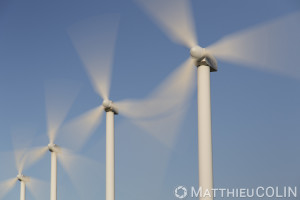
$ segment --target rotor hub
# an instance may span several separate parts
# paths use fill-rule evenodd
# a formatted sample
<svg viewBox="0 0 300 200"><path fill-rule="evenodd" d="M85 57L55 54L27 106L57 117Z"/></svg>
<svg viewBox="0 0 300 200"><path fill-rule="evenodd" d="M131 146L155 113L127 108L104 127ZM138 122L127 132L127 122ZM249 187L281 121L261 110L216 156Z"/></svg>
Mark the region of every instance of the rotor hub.
<svg viewBox="0 0 300 200"><path fill-rule="evenodd" d="M58 145L51 143L49 145L48 143L48 148L50 152L60 153L58 152L60 152L60 147Z"/></svg>
<svg viewBox="0 0 300 200"><path fill-rule="evenodd" d="M118 110L115 104L110 100L104 100L102 104L104 108L105 111L108 112L112 112L117 115L118 114Z"/></svg>
<svg viewBox="0 0 300 200"><path fill-rule="evenodd" d="M29 182L30 180L31 179L27 176L22 175L24 174L19 174L18 173L17 178L20 182Z"/></svg>
<svg viewBox="0 0 300 200"><path fill-rule="evenodd" d="M206 65L210 67L212 73L213 72L218 70L217 62L216 59L212 56L213 55L204 48L199 47L201 46L196 46L192 48L191 47L190 53L191 57L195 59L195 65L198 67L202 65Z"/></svg>

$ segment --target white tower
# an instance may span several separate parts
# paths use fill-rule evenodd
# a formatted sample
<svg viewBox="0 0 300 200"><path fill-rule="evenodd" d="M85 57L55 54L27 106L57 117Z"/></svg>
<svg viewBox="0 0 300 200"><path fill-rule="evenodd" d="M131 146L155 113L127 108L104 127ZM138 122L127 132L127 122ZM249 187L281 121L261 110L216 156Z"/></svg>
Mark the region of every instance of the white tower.
<svg viewBox="0 0 300 200"><path fill-rule="evenodd" d="M213 194L211 193L213 188L213 172L212 149L212 144L211 121L211 108L210 85L210 72L217 71L217 63L214 57L210 54L204 49L200 47L193 47L190 52L192 57L196 59L195 63L197 67L198 107L198 153L199 181L199 185L203 191L209 190L211 197L200 197L200 200L213 200Z"/></svg>
<svg viewBox="0 0 300 200"><path fill-rule="evenodd" d="M50 192L50 200L56 200L57 198L57 153L61 152L60 151L60 147L55 144L48 144L48 148L51 153L51 169Z"/></svg>
<svg viewBox="0 0 300 200"><path fill-rule="evenodd" d="M26 183L30 181L30 178L26 176L23 175L23 174L19 174L18 173L17 178L20 182L20 200L25 200L26 194Z"/></svg>
<svg viewBox="0 0 300 200"><path fill-rule="evenodd" d="M114 115L118 114L118 110L117 109L114 105L112 101L108 100L104 100L103 103L104 108L106 112L106 200L114 200L115 198L115 173L114 175L115 167L114 162L115 157L114 150Z"/></svg>

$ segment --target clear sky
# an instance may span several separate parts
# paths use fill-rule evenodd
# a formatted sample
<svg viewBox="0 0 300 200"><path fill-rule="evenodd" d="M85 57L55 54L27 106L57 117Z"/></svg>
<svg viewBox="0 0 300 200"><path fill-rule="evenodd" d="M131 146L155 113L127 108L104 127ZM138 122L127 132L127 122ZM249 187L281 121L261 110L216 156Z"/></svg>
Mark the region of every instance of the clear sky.
<svg viewBox="0 0 300 200"><path fill-rule="evenodd" d="M21 138L26 131L34 134L33 146L39 146L48 144L46 133L45 83L52 80L70 80L80 85L81 90L68 115L66 121L100 104L102 100L94 91L81 61L72 43L67 31L70 26L83 19L108 13L117 13L121 16L113 62L111 89L111 99L116 100L131 98L142 98L150 92L189 56L189 50L170 41L166 36L135 2L130 0L65 0L61 1L21 0L1 0L0 8L0 152L13 151L12 134L18 131ZM218 72L211 74L214 181L215 186L232 188L266 186L300 186L300 147L299 143L300 139L300 79L275 73L270 73L266 70L257 70L255 66L245 67L241 65L220 61ZM173 148L169 150L141 129L137 128L121 116L116 116L116 199L130 200L175 199L173 192L178 185L197 186L198 179L197 144L197 111L196 92L191 101L186 102L187 111ZM300 3L296 0L248 0L244 1L234 0L213 1L191 0L199 45L205 47L225 36L284 16L300 10ZM82 161L71 166L80 178L75 181L82 186L82 191L76 192L76 188L60 164L58 170L58 199L71 200L79 199L105 199L105 123L102 122L79 154L91 160L84 167ZM50 153L23 173L49 183L50 171ZM17 174L11 158L0 154L0 182ZM18 198L19 187L17 186L4 198L10 200ZM282 41L293 39L300 39L284 35ZM299 66L296 61L287 59L289 64ZM47 191L43 197L49 199ZM33 197L28 193L29 200ZM87 196L81 198L81 193Z"/></svg>

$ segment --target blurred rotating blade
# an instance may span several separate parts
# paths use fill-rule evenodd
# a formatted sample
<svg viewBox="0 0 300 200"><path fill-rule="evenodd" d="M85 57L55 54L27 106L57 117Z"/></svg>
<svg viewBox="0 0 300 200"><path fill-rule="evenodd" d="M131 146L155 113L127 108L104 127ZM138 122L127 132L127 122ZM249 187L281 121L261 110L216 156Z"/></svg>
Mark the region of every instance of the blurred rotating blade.
<svg viewBox="0 0 300 200"><path fill-rule="evenodd" d="M70 27L68 31L74 46L82 61L88 73L93 84L95 90L103 99L107 100L109 95L111 76L113 57L116 38L119 19L119 15L104 15L102 16L94 17L80 22Z"/></svg>
<svg viewBox="0 0 300 200"><path fill-rule="evenodd" d="M46 153L49 150L47 146L45 147L35 147L28 150L26 154L25 161L25 166L26 168L31 166L41 159Z"/></svg>
<svg viewBox="0 0 300 200"><path fill-rule="evenodd" d="M141 100L127 100L116 102L116 105L119 110L120 114L130 118L142 119L156 117L172 112L175 110L180 110L185 104L189 104L189 100L191 97L196 86L195 81L196 74L193 60L190 58L186 61L178 68L157 87L152 94L145 99Z"/></svg>
<svg viewBox="0 0 300 200"><path fill-rule="evenodd" d="M300 77L300 69L297 64L299 59L300 45L299 34L300 36L300 27L299 23L300 19L300 12L296 12L280 18L276 20L256 26L234 34L232 34L223 38L219 41L207 48L213 55L222 60L245 65L252 68L283 74L298 78Z"/></svg>
<svg viewBox="0 0 300 200"><path fill-rule="evenodd" d="M22 172L26 164L27 151L28 151L32 143L32 139L34 138L34 134L32 133L36 132L32 129L29 130L28 127L24 127L20 128L14 128L12 131L12 137L13 151L15 160L15 164L16 168L19 172Z"/></svg>
<svg viewBox="0 0 300 200"><path fill-rule="evenodd" d="M2 199L15 185L17 181L17 178L13 178L2 182L0 182L0 199Z"/></svg>
<svg viewBox="0 0 300 200"><path fill-rule="evenodd" d="M48 135L50 142L50 143L54 143L55 138L58 130L65 119L66 116L73 103L79 92L79 86L76 82L56 80L57 81L48 82L46 85L46 111L47 117Z"/></svg>
<svg viewBox="0 0 300 200"><path fill-rule="evenodd" d="M197 40L194 26L194 22L192 14L192 9L191 9L189 0L135 0L150 16L169 37L175 42L185 46L191 48L197 45Z"/></svg>
<svg viewBox="0 0 300 200"><path fill-rule="evenodd" d="M66 123L61 129L61 133L62 133L58 139L60 139L61 143L63 143L65 147L71 148L73 150L79 150L87 141L98 126L101 123L104 110L103 106L102 105L88 111Z"/></svg>
<svg viewBox="0 0 300 200"><path fill-rule="evenodd" d="M104 166L97 162L86 157L74 154L70 151L68 149L62 148L60 153L58 154L58 158L64 169L69 176L76 190L83 200L84 199L90 195L94 193L99 194L99 180L104 179L105 177L104 173L102 178L101 175L104 169ZM103 193L105 190L103 187Z"/></svg>
<svg viewBox="0 0 300 200"><path fill-rule="evenodd" d="M23 173L22 172L25 166L26 160L26 156L25 149L16 149L14 150L15 166L19 173Z"/></svg>
<svg viewBox="0 0 300 200"><path fill-rule="evenodd" d="M35 147L35 148L16 150L14 150L15 159L16 167L19 173L22 173L23 170L31 166L44 156L48 150L48 147Z"/></svg>
<svg viewBox="0 0 300 200"><path fill-rule="evenodd" d="M30 181L26 183L26 186L30 192L36 200L45 199L47 199L49 197L50 193L48 190L50 186L49 187L49 183L35 178L30 177Z"/></svg>
<svg viewBox="0 0 300 200"><path fill-rule="evenodd" d="M189 58L167 78L163 82L150 96L143 100L127 100L115 103L118 109L120 114L128 117L131 122L144 130L165 146L171 149L175 142L182 122L185 115L185 111L189 103L196 85L195 81L196 73L195 74L194 59Z"/></svg>
<svg viewBox="0 0 300 200"><path fill-rule="evenodd" d="M172 149L174 146L184 118L185 118L186 108L180 108L182 109L177 109L166 115L164 115L147 119L143 119L141 120L137 119L135 120L131 120L132 123L144 130L152 136L162 144L170 149Z"/></svg>

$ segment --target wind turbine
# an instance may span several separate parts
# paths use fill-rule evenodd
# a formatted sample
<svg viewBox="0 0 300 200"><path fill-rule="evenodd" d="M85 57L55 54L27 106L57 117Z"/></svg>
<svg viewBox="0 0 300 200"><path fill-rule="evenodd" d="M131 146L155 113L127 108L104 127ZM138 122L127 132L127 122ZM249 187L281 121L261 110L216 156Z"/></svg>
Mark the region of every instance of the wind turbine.
<svg viewBox="0 0 300 200"><path fill-rule="evenodd" d="M50 188L50 200L57 200L57 181L58 173L57 169L59 160L63 168L70 178L75 187L77 192L81 192L86 188L81 185L86 183L82 180L87 178L79 176L85 171L84 173L87 177L88 174L93 172L95 177L97 172L94 168L98 166L97 170L99 170L99 164L89 159L79 155L73 153L73 150L79 150L77 149L71 149L73 141L76 145L76 141L81 142L79 138L72 138L64 135L62 130L63 124L71 107L73 104L79 92L80 87L77 83L73 81L59 80L55 80L47 82L45 90L46 113L47 123L47 134L49 142L47 146L43 148L48 149L51 155L51 165ZM57 142L61 145L57 145L56 141ZM71 144L71 146L67 146Z"/></svg>
<svg viewBox="0 0 300 200"><path fill-rule="evenodd" d="M46 86L46 104L47 126L47 134L49 139L49 143L47 147L51 154L51 161L50 196L50 200L57 200L57 161L60 155L64 153L65 149L63 149L55 143L56 138L60 128L64 121L67 115L70 108L78 94L79 88L77 84L73 82L61 81L55 81L57 82L48 83ZM60 161L63 162L66 161L61 157Z"/></svg>
<svg viewBox="0 0 300 200"><path fill-rule="evenodd" d="M13 154L15 154L12 156L10 152L5 158L5 162L8 162L13 156L14 157L15 163L16 168L19 174L15 177L2 182L0 182L0 189L1 187L0 195L0 199L1 199L14 187L18 180L20 183L20 200L25 200L26 194L26 188L28 188L35 198L39 199L39 191L36 191L36 187L37 185L42 186L40 185L44 182L37 179L28 177L23 174L23 170L26 168L30 167L32 165L46 152L46 148L30 148L32 149L26 148L27 149L23 148L22 149L14 150Z"/></svg>
<svg viewBox="0 0 300 200"><path fill-rule="evenodd" d="M30 178L28 176L24 176L24 175L20 173L14 178L12 178L2 182L0 182L1 189L2 191L0 193L0 198L1 200L6 194L7 193L14 187L18 180L20 183L20 200L25 200L26 194L26 184L30 182Z"/></svg>
<svg viewBox="0 0 300 200"><path fill-rule="evenodd" d="M103 104L84 115L84 123L88 122L85 118L92 119L92 123L89 122L88 130L84 130L86 137L100 121L103 111L106 111L106 200L115 200L115 167L114 163L115 159L114 154L114 115L118 114L118 110L109 98L109 94L111 71L112 58L114 49L119 17L115 15L111 15L106 18L96 17L81 22L70 28L70 33L72 40L86 67L89 75L90 76L96 91L103 100ZM100 64L102 71L98 69ZM79 123L75 121L76 126ZM82 119L78 120L82 122Z"/></svg>
<svg viewBox="0 0 300 200"><path fill-rule="evenodd" d="M57 138L64 146L64 144L68 138L63 138L57 137L61 135L59 135L60 129L73 103L79 92L79 86L76 82L61 80L54 80L46 83L45 94L46 111L47 125L47 133L49 142L47 146L40 147L36 148L36 155L32 156L28 156L28 159L31 163L34 157L34 161L35 161L41 158L46 154L47 150L50 151L51 156L51 160L50 193L50 200L57 200L57 164L59 160L66 171L70 176L71 172L71 180L76 179L76 174L72 174L72 168L68 167L70 162L77 165L81 165L78 161L81 157L73 154L71 151L56 144ZM26 179L20 172L19 175L19 180L24 184ZM22 169L23 164L19 164ZM23 156L18 154L17 153L18 157ZM65 157L72 157L72 159ZM75 181L74 184L78 184ZM87 163L88 159L85 160Z"/></svg>
<svg viewBox="0 0 300 200"><path fill-rule="evenodd" d="M28 187L29 188L41 186L41 182L35 179L31 178L30 179L22 174L25 165L30 165L43 157L49 150L51 154L51 161L50 192L50 200L57 200L57 161L59 160L66 171L70 176L72 181L75 186L78 186L79 182L77 179L79 166L85 165L85 167L90 167L90 165L98 166L96 163L86 158L76 155L69 150L59 146L54 142L57 140L64 145L69 143L67 140L71 138L58 137L59 135L60 129L79 91L79 85L76 83L71 81L57 80L47 82L45 92L46 107L47 127L47 132L49 143L47 146L33 148L28 150L28 154L25 154L28 145L24 142L26 138L19 137L25 134L19 134L16 138L19 142L13 146L20 148L20 147L24 147L19 150L15 151L15 161L19 172L18 177L9 181L4 183L3 188L8 188L2 191L8 191L14 186L15 180L19 180L21 183L21 193L24 197L24 187L26 182ZM70 163L78 166L71 168ZM77 170L74 174L74 169L76 167ZM77 191L82 188L77 187ZM85 163L82 163L83 159Z"/></svg>
<svg viewBox="0 0 300 200"><path fill-rule="evenodd" d="M2 190L0 194L1 195L0 198L4 197L15 185L18 180L20 183L20 200L25 200L26 194L26 185L30 180L30 178L22 174L18 174L16 177L2 182L0 183L1 189Z"/></svg>
<svg viewBox="0 0 300 200"><path fill-rule="evenodd" d="M135 0L150 16L166 34L173 41L190 49L190 56L194 63L187 63L191 68L193 64L197 66L198 106L198 145L199 185L202 189L211 191L213 187L212 143L211 136L211 111L210 88L210 72L214 72L218 70L217 62L214 56L222 60L236 63L268 71L281 73L299 78L300 70L295 65L300 44L298 37L300 33L300 27L298 23L300 16L299 12L289 15L278 20L267 23L223 38L214 44L204 48L198 46L194 25L191 8L188 1L178 0ZM213 197L200 197L200 199L213 199Z"/></svg>
<svg viewBox="0 0 300 200"><path fill-rule="evenodd" d="M110 81L111 77L112 61L116 37L119 16L115 15L107 15L90 18L79 22L69 28L69 32L72 42L84 65L93 85L95 91L103 100L102 104L67 123L63 129L70 134L69 138L80 138L77 143L77 146L81 146L88 139L90 135L100 122L102 113L106 111L106 200L114 200L115 193L114 172L115 166L114 162L115 158L114 145L114 115L121 114L130 119L136 124L143 128L148 130L157 140L168 147L172 146L174 136L171 130L169 134L161 135L151 130L152 124L156 124L160 121L166 127L177 127L173 125L174 120L177 120L182 116L173 114L181 109L177 104L184 102L184 100L191 92L189 83L183 82L184 78L192 78L192 70L183 65L168 78L148 96L144 99L136 100L130 99L116 102L112 102L109 97ZM173 87L176 81L178 87ZM160 109L156 109L159 105Z"/></svg>
<svg viewBox="0 0 300 200"><path fill-rule="evenodd" d="M24 174L18 174L17 178L20 182L20 200L25 200L26 192L25 187L26 183L30 181L30 178L27 176L22 175Z"/></svg>

